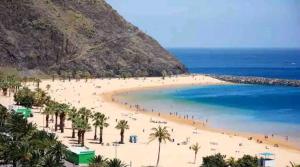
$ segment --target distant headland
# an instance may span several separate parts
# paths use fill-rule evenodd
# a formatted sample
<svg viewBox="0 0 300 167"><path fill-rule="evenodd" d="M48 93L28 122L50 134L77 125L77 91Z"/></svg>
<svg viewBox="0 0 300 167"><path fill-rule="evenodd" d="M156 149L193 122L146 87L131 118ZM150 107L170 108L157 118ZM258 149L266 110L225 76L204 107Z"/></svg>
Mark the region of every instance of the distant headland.
<svg viewBox="0 0 300 167"><path fill-rule="evenodd" d="M253 84L270 85L285 86L300 87L300 80L296 80L280 79L269 78L259 77L240 76L239 76L221 75L208 75L210 76L217 79L229 82L238 83L249 84Z"/></svg>

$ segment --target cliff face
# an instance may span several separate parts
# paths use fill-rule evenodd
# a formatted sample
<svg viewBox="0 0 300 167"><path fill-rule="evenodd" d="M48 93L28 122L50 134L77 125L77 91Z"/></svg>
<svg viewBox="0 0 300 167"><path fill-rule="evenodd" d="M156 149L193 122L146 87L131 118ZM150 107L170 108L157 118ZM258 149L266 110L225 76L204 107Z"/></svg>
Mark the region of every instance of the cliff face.
<svg viewBox="0 0 300 167"><path fill-rule="evenodd" d="M104 76L119 76L123 75L132 76L158 76L165 72L169 74L179 74L187 72L184 66L180 63L158 44L159 43L125 20L103 0L1 0L0 5L0 66L12 66L26 72L39 72L47 74L56 73L62 75L67 72L72 74L88 72L92 75L99 77Z"/></svg>

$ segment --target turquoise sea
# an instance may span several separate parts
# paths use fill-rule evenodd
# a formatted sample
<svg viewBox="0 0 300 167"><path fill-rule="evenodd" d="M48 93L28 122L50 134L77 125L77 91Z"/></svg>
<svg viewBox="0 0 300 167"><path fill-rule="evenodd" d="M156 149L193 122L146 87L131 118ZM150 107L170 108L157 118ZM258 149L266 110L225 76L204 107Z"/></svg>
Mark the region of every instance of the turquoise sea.
<svg viewBox="0 0 300 167"><path fill-rule="evenodd" d="M289 136L289 139L300 143L300 88L275 86L251 85L220 85L216 86L199 86L165 89L160 89L148 91L135 92L120 96L120 100L125 100L130 103L139 104L149 110L154 110L162 112L177 112L181 115L188 115L200 120L207 120L210 125L216 128L246 132L258 133L268 135L274 134L283 137ZM300 50L204 50L172 49L173 54L177 54L178 59L184 63L194 73L239 75L250 76L258 76L274 78L300 79Z"/></svg>

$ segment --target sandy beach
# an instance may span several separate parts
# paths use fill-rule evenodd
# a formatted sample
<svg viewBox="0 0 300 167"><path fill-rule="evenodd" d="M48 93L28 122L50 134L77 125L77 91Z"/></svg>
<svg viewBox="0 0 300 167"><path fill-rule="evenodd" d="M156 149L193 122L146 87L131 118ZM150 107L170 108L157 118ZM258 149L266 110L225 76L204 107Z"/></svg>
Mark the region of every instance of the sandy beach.
<svg viewBox="0 0 300 167"><path fill-rule="evenodd" d="M219 152L229 157L239 158L245 154L256 155L263 152L270 152L275 154L276 162L276 167L284 167L288 165L290 161L300 163L300 150L291 143L275 139L271 139L265 140L263 136L259 135L243 133L226 132L211 128L207 125L203 127L203 122L195 120L186 120L166 114L151 112L138 111L124 104L120 104L113 96L118 93L144 89L159 88L188 85L200 85L229 84L222 81L206 76L200 75L185 75L187 76L168 77L164 79L160 77L148 78L112 79L95 79L75 81L44 80L39 86L46 91L46 85L51 85L48 93L55 101L67 103L78 108L82 107L86 107L96 112L101 112L109 117L108 122L110 126L104 129L104 136L103 134L104 145L98 144L98 140L93 140L94 134L94 127L86 134L85 141L86 146L95 149L96 153L109 158L117 157L132 167L151 166L155 165L158 147L158 141L148 143L148 138L152 128L160 125L168 127L174 142L169 142L162 145L160 166L165 167L180 167L199 166L202 161L202 157L214 154ZM116 121L124 119L129 122L130 129L125 132L125 144L116 146L112 143L120 140L119 130L115 129ZM65 145L69 146L76 145L77 139L71 139L71 121L66 121L66 128L64 133L56 132L58 137ZM39 129L43 129L45 124L44 117L37 108L34 112L34 117L29 120L37 124ZM194 153L188 147L197 142L201 145L196 164L192 164ZM6 97L0 96L0 103L6 105L14 103L12 97ZM138 142L134 144L128 141L130 135L138 135ZM50 128L46 131L53 131L55 125L50 122ZM28 84L29 87L34 88L34 84ZM253 137L253 140L248 140L249 135ZM258 138L263 143L256 143ZM278 143L279 147L273 145Z"/></svg>

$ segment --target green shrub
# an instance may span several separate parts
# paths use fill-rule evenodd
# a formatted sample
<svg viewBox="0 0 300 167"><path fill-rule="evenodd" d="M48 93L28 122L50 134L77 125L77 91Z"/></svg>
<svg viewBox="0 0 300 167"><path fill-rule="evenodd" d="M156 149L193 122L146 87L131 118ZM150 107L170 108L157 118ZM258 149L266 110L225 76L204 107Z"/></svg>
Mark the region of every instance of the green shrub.
<svg viewBox="0 0 300 167"><path fill-rule="evenodd" d="M14 101L18 104L16 105L21 105L25 107L31 108L33 106L34 102L34 92L32 92L29 88L25 87L21 89L14 95Z"/></svg>
<svg viewBox="0 0 300 167"><path fill-rule="evenodd" d="M245 155L241 158L240 158L236 161L236 165L233 167L258 167L258 159L257 157L253 157L249 155Z"/></svg>
<svg viewBox="0 0 300 167"><path fill-rule="evenodd" d="M202 163L201 167L228 167L227 162L226 164L225 157L227 156L221 155L219 152L218 154L205 157L203 157L203 165Z"/></svg>
<svg viewBox="0 0 300 167"><path fill-rule="evenodd" d="M209 156L203 158L203 165L202 163L201 167L258 167L258 160L260 160L256 157L251 156L249 155L245 155L241 158L240 158L236 161L235 162L234 158L229 158L227 161L225 160L226 156L222 155L219 152L218 154Z"/></svg>

